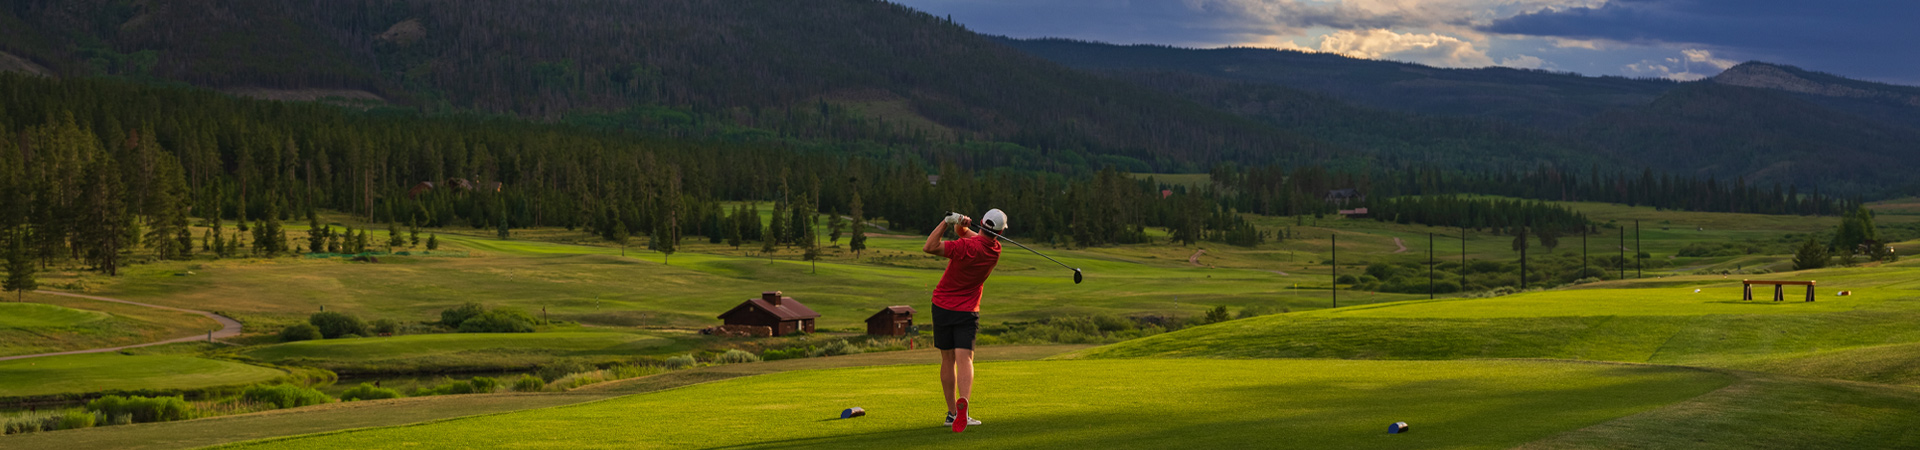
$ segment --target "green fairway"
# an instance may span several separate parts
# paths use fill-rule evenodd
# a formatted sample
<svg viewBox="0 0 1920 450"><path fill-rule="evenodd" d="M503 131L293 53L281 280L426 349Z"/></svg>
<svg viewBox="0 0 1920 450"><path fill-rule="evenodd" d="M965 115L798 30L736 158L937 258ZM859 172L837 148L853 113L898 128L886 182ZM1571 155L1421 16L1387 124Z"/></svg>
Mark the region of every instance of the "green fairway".
<svg viewBox="0 0 1920 450"><path fill-rule="evenodd" d="M926 365L796 372L720 382L575 406L238 445L233 448L583 448L789 448L964 447L973 448L1234 448L1284 446L1302 448L1504 448L1681 401L1726 386L1735 378L1717 373L1660 367L1509 361L1394 362L1141 360L1137 361L1060 361L984 364L975 413L985 424L956 436L942 426L939 387ZM868 417L834 421L839 410L853 405L869 410ZM1414 424L1415 433L1390 437L1385 426L1398 420Z"/></svg>
<svg viewBox="0 0 1920 450"><path fill-rule="evenodd" d="M258 347L242 352L244 356L278 364L318 367L348 373L401 372L483 370L533 366L559 357L570 357L591 360L616 360L634 356L665 356L688 352L697 336L674 338L639 333L610 331L573 331L568 332L518 333L464 333L335 339L297 342Z"/></svg>
<svg viewBox="0 0 1920 450"><path fill-rule="evenodd" d="M20 397L121 390L168 390L240 385L271 380L286 373L280 370L232 362L177 355L125 355L114 353L100 353L0 361L0 397Z"/></svg>
<svg viewBox="0 0 1920 450"><path fill-rule="evenodd" d="M52 305L33 303L0 303L0 328L39 328L72 326L107 319L109 315L101 312L80 310Z"/></svg>
<svg viewBox="0 0 1920 450"><path fill-rule="evenodd" d="M1611 288L1557 290L1479 299L1421 300L1296 313L1239 320L1134 340L1087 351L1082 356L1102 358L1165 357L1428 359L1489 358L1547 358L1603 360L1745 368L1868 381L1913 380L1910 368L1893 348L1834 353L1846 349L1920 342L1920 300L1913 288L1918 270L1904 264L1890 267L1828 270L1773 275L1768 278L1821 280L1820 302L1765 300L1739 301L1738 283L1715 277L1688 277L1610 284ZM1844 288L1856 295L1842 297L1831 295ZM1861 359L1860 368L1846 362Z"/></svg>
<svg viewBox="0 0 1920 450"><path fill-rule="evenodd" d="M25 355L138 344L188 336L220 328L218 323L199 315L102 301L37 293L26 295L26 303L0 303L0 356Z"/></svg>

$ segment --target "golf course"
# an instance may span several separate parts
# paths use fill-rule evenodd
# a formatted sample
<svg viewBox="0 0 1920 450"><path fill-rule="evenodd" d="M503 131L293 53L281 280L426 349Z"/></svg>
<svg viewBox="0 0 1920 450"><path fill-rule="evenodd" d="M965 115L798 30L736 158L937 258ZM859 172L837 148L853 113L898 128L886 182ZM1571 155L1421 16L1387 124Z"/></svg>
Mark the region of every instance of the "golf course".
<svg viewBox="0 0 1920 450"><path fill-rule="evenodd" d="M531 448L596 448L949 446L1024 448L1082 443L1121 448L1262 446L1279 436L1298 448L1602 448L1684 446L1698 448L1898 448L1920 443L1900 418L1920 412L1920 292L1920 263L1900 262L1758 275L1769 278L1817 280L1817 301L1772 302L1769 294L1741 301L1741 274L1721 275L1700 267L1783 264L1747 254L1680 258L1633 276L1494 295L1370 293L1342 285L1334 306L1331 234L1340 235L1340 272L1365 273L1381 264L1425 261L1425 252L1399 251L1429 227L1327 217L1294 229L1300 237L1250 248L1159 244L1087 248L1043 247L1047 254L1086 273L1084 284L1032 252L1008 252L987 286L986 312L1007 344L983 346L973 413L984 425L952 439L938 424L940 393L927 350L886 351L855 335L861 320L883 305L924 303L941 266L915 252L919 237L874 235L861 255L830 247L819 262L698 242L669 257L555 230L530 230L510 239L445 231L440 250L361 264L337 258L231 259L143 264L113 279L69 272L91 295L218 312L246 322L244 334L215 343L178 344L134 352L49 357L0 362L8 397L85 396L90 392L182 392L239 413L132 427L101 427L0 437L0 444L64 437L85 447L164 448L476 448L508 443ZM586 368L537 392L433 395L254 412L217 402L224 389L288 379L286 367L380 379L419 390L484 374L523 372L565 364ZM782 290L822 314L814 340L876 346L864 354L724 364L718 356L695 356L696 367L634 378L612 375L625 364L743 349L757 353L817 344L805 338L718 338L693 332L722 310L763 290ZM275 333L319 309L405 323L432 324L444 310L467 302L530 311L552 322L530 333L447 333L409 325L398 335L280 342ZM1692 225L1692 232L1642 235L1643 247L1660 259L1696 242L1820 232L1832 219L1772 218L1739 229L1737 215L1665 212L1607 206L1594 208L1596 220L1642 217ZM0 304L10 315L1 331L76 339L100 321L148 321L165 311L37 294L34 302ZM1194 318L1222 306L1229 319L1144 332L1020 333L1073 316ZM1482 237L1434 259L1512 260L1500 237ZM1383 432L1394 421L1414 424L1404 437ZM865 408L865 417L838 420L840 409ZM1908 216L1884 214L1881 223L1910 224ZM1773 436L1761 443L1739 437L1750 432ZM378 417L341 416L359 408ZM1847 430L1838 437L1808 430Z"/></svg>

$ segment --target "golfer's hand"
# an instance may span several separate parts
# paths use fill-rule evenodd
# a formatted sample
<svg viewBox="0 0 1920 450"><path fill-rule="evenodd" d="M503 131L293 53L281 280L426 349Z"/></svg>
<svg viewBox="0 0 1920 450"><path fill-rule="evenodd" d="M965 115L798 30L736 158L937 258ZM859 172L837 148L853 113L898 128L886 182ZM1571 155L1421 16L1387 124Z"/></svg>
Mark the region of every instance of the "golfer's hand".
<svg viewBox="0 0 1920 450"><path fill-rule="evenodd" d="M964 226L970 223L970 218L964 215L957 213L952 213L945 218L944 223L953 226Z"/></svg>

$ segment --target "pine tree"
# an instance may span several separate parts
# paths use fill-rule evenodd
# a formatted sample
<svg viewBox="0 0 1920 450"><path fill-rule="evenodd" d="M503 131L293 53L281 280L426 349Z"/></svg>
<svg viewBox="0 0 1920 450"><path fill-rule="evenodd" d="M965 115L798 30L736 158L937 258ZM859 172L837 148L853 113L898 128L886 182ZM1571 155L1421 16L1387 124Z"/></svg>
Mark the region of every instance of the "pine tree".
<svg viewBox="0 0 1920 450"><path fill-rule="evenodd" d="M1793 260L1793 270L1805 270L1823 268L1829 264L1832 258L1831 253L1825 244L1821 243L1809 236L1797 250Z"/></svg>
<svg viewBox="0 0 1920 450"><path fill-rule="evenodd" d="M110 276L117 275L121 260L121 251L127 247L127 238L133 221L124 202L125 194L121 179L121 175L110 158L101 157L92 162L83 177L80 197L78 201L80 212L76 236L83 257L97 270Z"/></svg>
<svg viewBox="0 0 1920 450"><path fill-rule="evenodd" d="M627 225L623 222L617 220L613 225L609 226L610 236L609 240L619 245L622 257L626 257L626 249L630 240L630 232Z"/></svg>
<svg viewBox="0 0 1920 450"><path fill-rule="evenodd" d="M35 274L37 270L32 249L29 243L30 237L25 227L20 227L11 233L6 258L6 269L8 274L4 284L4 290L16 292L16 301L23 301L25 292L35 290L38 286Z"/></svg>
<svg viewBox="0 0 1920 450"><path fill-rule="evenodd" d="M426 244L427 249L430 251L438 249L440 245L437 238L437 234L430 234Z"/></svg>
<svg viewBox="0 0 1920 450"><path fill-rule="evenodd" d="M854 192L851 196L849 204L851 218L850 222L851 230L849 249L855 253L856 258L866 247L865 221L862 201L858 192Z"/></svg>
<svg viewBox="0 0 1920 450"><path fill-rule="evenodd" d="M767 228L767 235L764 240L778 244L783 244L789 242L789 232L787 228L788 222L788 207L786 202L777 200ZM753 219L758 221L757 214Z"/></svg>
<svg viewBox="0 0 1920 450"><path fill-rule="evenodd" d="M410 223L408 233L408 238L409 242L408 247L411 249L419 246L422 243L419 236L420 232L420 228L417 218Z"/></svg>
<svg viewBox="0 0 1920 450"><path fill-rule="evenodd" d="M316 215L312 210L308 210L307 217L309 222L308 241L308 249L310 253L321 253L327 250L326 245L329 228L322 225Z"/></svg>
<svg viewBox="0 0 1920 450"><path fill-rule="evenodd" d="M279 217L279 200L270 201L262 224L262 239L256 240L256 245L264 248L263 253L269 255L276 255L286 253L291 250L288 246L284 228Z"/></svg>
<svg viewBox="0 0 1920 450"><path fill-rule="evenodd" d="M390 221L388 230L389 238L387 243L390 253L396 252L398 248L406 245L406 237L400 232L397 222Z"/></svg>
<svg viewBox="0 0 1920 450"><path fill-rule="evenodd" d="M829 232L829 244L837 247L839 238L840 239L845 226L844 221L840 215L828 213L827 225Z"/></svg>
<svg viewBox="0 0 1920 450"><path fill-rule="evenodd" d="M734 213L728 217L723 226L726 228L727 242L733 248L738 249L743 243L743 234L741 217L745 215L743 206L741 207L736 207Z"/></svg>

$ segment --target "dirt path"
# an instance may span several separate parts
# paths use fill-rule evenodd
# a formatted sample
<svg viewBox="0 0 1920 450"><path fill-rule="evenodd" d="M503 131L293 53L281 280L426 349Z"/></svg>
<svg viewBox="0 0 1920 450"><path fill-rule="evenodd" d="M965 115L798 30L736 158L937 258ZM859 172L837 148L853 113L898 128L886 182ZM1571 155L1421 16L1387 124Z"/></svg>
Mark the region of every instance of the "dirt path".
<svg viewBox="0 0 1920 450"><path fill-rule="evenodd" d="M1197 266L1204 266L1197 259L1206 252L1202 249L1199 249L1189 257L1189 261L1192 265Z"/></svg>
<svg viewBox="0 0 1920 450"><path fill-rule="evenodd" d="M1393 238L1395 244L1398 248L1393 253L1403 253L1408 251L1408 248L1404 244L1401 238L1397 237Z"/></svg>
<svg viewBox="0 0 1920 450"><path fill-rule="evenodd" d="M1283 276L1290 276L1290 274L1286 272L1277 270L1270 270L1267 272L1269 272Z"/></svg>
<svg viewBox="0 0 1920 450"><path fill-rule="evenodd" d="M235 336L241 333L242 325L233 319L209 312L155 305L110 298L69 293L46 291L34 291L38 294L52 295L118 303L195 314L213 319L222 325L221 329L212 333L212 339L218 339ZM52 356L113 352L133 348L197 341L208 339L206 334L195 335L154 342L123 346L26 355L0 357L0 361Z"/></svg>

